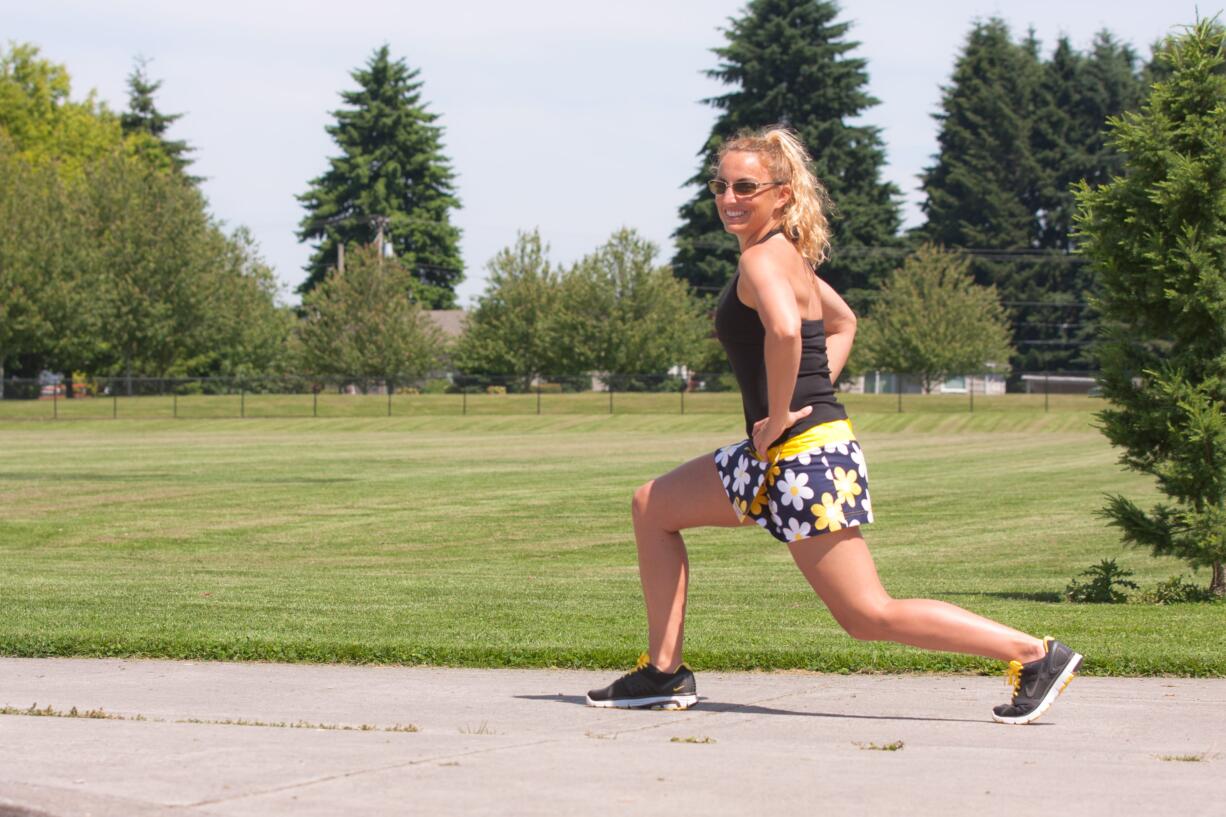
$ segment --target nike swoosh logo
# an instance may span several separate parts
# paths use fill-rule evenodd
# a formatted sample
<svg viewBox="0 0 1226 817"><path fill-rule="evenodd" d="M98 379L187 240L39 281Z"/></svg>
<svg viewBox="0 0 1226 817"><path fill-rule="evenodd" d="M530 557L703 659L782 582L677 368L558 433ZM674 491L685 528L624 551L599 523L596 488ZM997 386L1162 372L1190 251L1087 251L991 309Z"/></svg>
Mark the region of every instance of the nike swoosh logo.
<svg viewBox="0 0 1226 817"><path fill-rule="evenodd" d="M673 690L675 692L679 692L683 690L684 688L684 684L674 687Z"/></svg>

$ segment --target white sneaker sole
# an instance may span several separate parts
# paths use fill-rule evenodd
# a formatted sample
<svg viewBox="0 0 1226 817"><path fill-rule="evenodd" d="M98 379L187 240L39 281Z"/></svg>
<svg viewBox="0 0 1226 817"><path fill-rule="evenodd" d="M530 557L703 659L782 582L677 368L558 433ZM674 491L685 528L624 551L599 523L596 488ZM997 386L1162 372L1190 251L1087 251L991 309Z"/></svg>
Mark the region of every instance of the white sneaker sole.
<svg viewBox="0 0 1226 817"><path fill-rule="evenodd" d="M1082 664L1083 658L1081 654L1074 653L1073 658L1069 661L1064 670L1042 700L1037 708L1024 715L1015 717L1000 716L993 712L992 717L996 722L1011 725L1021 725L1033 722L1043 715L1071 682Z"/></svg>
<svg viewBox="0 0 1226 817"><path fill-rule="evenodd" d="M644 708L670 710L682 710L687 709L697 703L698 697L695 693L686 695L658 696L626 699L593 700L590 696L586 697L586 705L601 708Z"/></svg>

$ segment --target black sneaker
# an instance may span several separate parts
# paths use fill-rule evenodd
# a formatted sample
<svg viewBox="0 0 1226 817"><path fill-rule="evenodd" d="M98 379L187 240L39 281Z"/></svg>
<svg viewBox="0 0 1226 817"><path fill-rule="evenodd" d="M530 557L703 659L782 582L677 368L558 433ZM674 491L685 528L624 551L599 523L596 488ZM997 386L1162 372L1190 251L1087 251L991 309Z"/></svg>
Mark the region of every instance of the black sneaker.
<svg viewBox="0 0 1226 817"><path fill-rule="evenodd" d="M587 705L596 707L643 708L678 710L689 708L697 702L695 676L684 664L673 674L663 673L649 663L648 655L644 653L639 659L634 671L628 673L607 687L589 692L586 698Z"/></svg>
<svg viewBox="0 0 1226 817"><path fill-rule="evenodd" d="M1061 643L1049 637L1044 637L1044 645L1047 652L1043 658L1023 664L1017 661L1011 661L1006 672L1006 680L1013 689L1012 703L994 707L993 717L997 722L1018 725L1032 722L1044 714L1058 696L1070 683L1083 662L1083 657Z"/></svg>

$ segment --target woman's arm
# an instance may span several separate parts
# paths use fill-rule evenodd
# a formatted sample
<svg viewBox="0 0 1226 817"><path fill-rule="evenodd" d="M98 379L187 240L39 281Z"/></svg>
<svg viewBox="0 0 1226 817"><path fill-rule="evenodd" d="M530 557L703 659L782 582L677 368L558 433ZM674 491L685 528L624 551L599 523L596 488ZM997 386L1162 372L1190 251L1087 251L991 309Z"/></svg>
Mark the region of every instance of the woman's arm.
<svg viewBox="0 0 1226 817"><path fill-rule="evenodd" d="M786 277L780 273L777 262L766 252L746 253L742 256L740 266L743 289L737 287L744 303L756 310L765 330L764 351L768 391L768 416L754 425L753 440L756 451L764 455L767 447L795 422L811 412L810 406L794 413L790 409L801 357L801 319L792 287Z"/></svg>
<svg viewBox="0 0 1226 817"><path fill-rule="evenodd" d="M845 365L850 353L854 339L857 321L854 313L837 292L824 281L818 278L819 296L821 301L831 381L834 384Z"/></svg>

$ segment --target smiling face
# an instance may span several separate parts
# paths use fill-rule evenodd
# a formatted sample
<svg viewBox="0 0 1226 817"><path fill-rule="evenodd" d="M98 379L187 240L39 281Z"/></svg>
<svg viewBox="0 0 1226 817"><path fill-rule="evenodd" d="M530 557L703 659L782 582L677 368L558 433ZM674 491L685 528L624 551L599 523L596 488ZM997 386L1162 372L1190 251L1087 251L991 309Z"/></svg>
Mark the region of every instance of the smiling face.
<svg viewBox="0 0 1226 817"><path fill-rule="evenodd" d="M779 185L760 187L757 192L748 196L736 196L731 186L734 182L745 180L768 184L776 180L760 154L755 152L734 150L726 154L720 163L716 178L728 183L728 187L722 195L715 196L717 211L726 231L737 236L742 249L758 240L780 221L782 211L790 199L791 191L787 185Z"/></svg>

